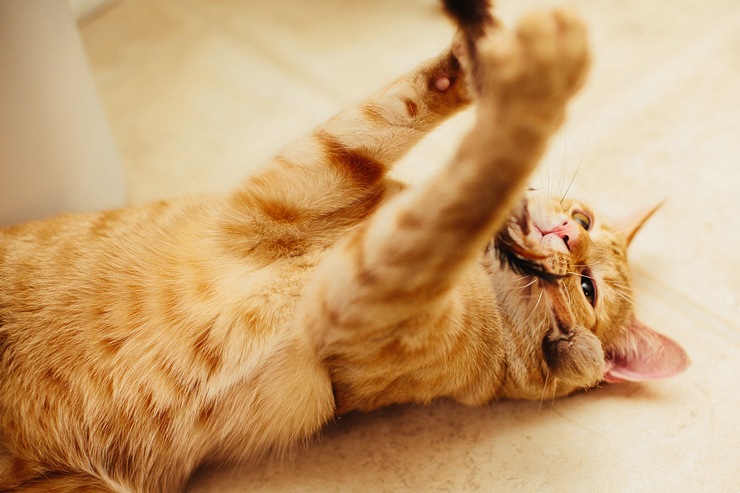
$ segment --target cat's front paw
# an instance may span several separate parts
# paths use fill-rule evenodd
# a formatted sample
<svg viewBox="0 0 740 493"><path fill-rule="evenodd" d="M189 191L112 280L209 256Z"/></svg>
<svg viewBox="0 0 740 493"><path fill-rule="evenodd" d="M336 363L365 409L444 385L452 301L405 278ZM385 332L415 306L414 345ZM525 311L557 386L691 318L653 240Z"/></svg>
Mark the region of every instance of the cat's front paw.
<svg viewBox="0 0 740 493"><path fill-rule="evenodd" d="M513 123L552 133L562 123L566 103L585 82L590 62L586 28L583 22L572 13L564 10L558 10L550 13L531 13L523 19L515 31L508 31L496 24L489 26L484 36L476 41L474 49L476 62L472 74L474 90L478 95L480 105L491 103L502 117Z"/></svg>

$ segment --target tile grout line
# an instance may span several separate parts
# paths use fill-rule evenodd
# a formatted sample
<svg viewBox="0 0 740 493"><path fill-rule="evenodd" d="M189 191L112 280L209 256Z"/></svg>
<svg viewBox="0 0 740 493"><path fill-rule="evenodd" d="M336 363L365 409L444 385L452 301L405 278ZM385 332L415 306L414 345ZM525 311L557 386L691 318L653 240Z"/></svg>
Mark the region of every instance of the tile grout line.
<svg viewBox="0 0 740 493"><path fill-rule="evenodd" d="M735 344L740 345L740 327L731 320L713 311L704 305L688 296L683 292L663 283L641 268L634 268L632 273L637 273L640 277L642 282L656 295L670 306L678 311L686 313L694 318L708 322L708 328L724 338L727 339Z"/></svg>

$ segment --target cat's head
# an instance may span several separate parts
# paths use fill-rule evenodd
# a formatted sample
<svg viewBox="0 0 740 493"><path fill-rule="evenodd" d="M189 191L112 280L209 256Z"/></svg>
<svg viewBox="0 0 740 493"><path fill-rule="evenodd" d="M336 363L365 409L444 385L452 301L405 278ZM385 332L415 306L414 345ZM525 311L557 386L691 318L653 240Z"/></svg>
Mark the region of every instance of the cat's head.
<svg viewBox="0 0 740 493"><path fill-rule="evenodd" d="M488 251L491 275L500 307L512 335L507 343L508 373L505 394L514 397L540 398L544 395L561 395L605 381L646 380L665 378L682 372L689 364L688 356L677 343L650 328L636 318L627 259L628 246L637 232L658 207L641 211L611 225L583 203L549 199L543 194L529 193L525 201L508 222Z"/></svg>

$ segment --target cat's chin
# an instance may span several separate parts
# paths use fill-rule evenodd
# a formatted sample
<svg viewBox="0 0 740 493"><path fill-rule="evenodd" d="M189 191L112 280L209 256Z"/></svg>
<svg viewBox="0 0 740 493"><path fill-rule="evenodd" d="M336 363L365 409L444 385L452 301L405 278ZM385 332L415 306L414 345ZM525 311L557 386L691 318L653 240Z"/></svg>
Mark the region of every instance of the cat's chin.
<svg viewBox="0 0 740 493"><path fill-rule="evenodd" d="M588 330L580 327L574 327L571 336L568 340L552 340L546 335L542 342L542 349L545 361L552 376L558 379L560 384L575 388L586 388L595 386L603 380L605 368L604 352L600 340Z"/></svg>

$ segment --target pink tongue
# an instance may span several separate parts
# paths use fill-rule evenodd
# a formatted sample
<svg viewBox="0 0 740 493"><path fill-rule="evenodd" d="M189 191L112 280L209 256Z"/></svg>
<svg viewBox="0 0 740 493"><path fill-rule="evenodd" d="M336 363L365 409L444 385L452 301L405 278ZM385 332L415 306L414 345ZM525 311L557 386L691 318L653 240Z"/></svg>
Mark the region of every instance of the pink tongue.
<svg viewBox="0 0 740 493"><path fill-rule="evenodd" d="M543 236L548 237L546 236L556 237L562 239L569 251L572 250L579 241L580 233L580 226L572 220L568 220L563 224L554 228L551 230L546 232L542 232Z"/></svg>

